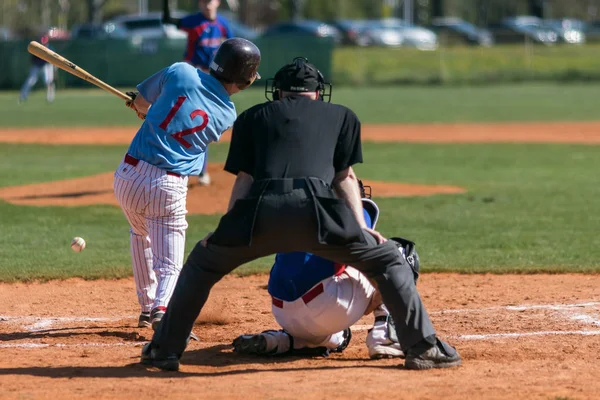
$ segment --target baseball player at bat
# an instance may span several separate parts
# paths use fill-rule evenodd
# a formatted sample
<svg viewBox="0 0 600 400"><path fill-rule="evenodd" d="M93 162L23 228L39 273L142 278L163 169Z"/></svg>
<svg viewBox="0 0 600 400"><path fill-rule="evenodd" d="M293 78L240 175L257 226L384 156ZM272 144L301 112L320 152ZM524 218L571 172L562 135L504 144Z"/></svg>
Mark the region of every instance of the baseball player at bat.
<svg viewBox="0 0 600 400"><path fill-rule="evenodd" d="M128 93L134 100L125 103L144 120L114 175L114 193L130 225L131 253L138 300L141 308L138 326L156 328L162 317L173 292L183 263L186 228L186 201L188 175L198 175L202 167L208 144L219 140L223 132L231 127L236 118L236 110L230 96L249 87L259 75L257 71L261 58L259 49L252 42L239 38L232 38L224 42L217 51L207 74L187 63L176 63L152 75L137 86L138 93Z"/></svg>
<svg viewBox="0 0 600 400"><path fill-rule="evenodd" d="M188 36L186 50L184 56L184 61L189 63L205 72L208 72L211 60L217 49L224 40L232 37L231 30L226 20L217 14L218 7L220 6L220 0L198 0L198 6L199 12L182 18L175 18L171 16L169 5L169 0L163 0L163 15L162 22L167 23L174 24L177 28L186 32ZM203 186L208 186L211 182L210 176L206 170L208 161L208 158L206 154L202 170L198 176L198 183Z"/></svg>
<svg viewBox="0 0 600 400"><path fill-rule="evenodd" d="M374 325L368 332L366 343L370 357L374 359L398 357L404 356L396 334L392 319L379 294L367 277L353 267L338 264L307 252L295 252L291 253L278 253L270 273L268 291L272 298L272 312L282 330L268 330L258 334L249 334L241 335L233 341L234 352L264 355L321 355L326 356L331 352L341 352L349 345L352 335L350 327L363 316L372 312L374 316ZM375 229L379 216L379 208L360 181L364 217L368 227ZM416 282L419 266L418 256L412 242L400 238L398 249L413 268Z"/></svg>

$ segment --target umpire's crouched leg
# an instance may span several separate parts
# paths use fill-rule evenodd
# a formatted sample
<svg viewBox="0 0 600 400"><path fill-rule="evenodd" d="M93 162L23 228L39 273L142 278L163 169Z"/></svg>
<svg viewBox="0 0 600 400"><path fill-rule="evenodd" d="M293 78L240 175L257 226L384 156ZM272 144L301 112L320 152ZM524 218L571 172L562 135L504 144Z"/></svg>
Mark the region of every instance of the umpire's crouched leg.
<svg viewBox="0 0 600 400"><path fill-rule="evenodd" d="M226 247L209 244L205 248L199 241L190 254L181 272L167 309L150 343L144 346L140 362L166 370L179 370L179 360L187 345L194 323L206 301L213 286L228 273L240 265L256 258L251 248L247 247Z"/></svg>

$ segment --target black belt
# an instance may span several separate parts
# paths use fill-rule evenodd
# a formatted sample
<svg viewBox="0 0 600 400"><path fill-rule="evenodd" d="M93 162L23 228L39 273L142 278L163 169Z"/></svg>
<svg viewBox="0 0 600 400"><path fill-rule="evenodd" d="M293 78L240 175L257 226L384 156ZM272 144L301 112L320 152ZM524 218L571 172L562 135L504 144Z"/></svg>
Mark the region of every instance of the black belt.
<svg viewBox="0 0 600 400"><path fill-rule="evenodd" d="M291 178L269 179L262 179L254 181L248 195L250 197L260 197L265 194L284 194L289 193L297 189L303 189L310 193L314 193L314 187L320 187L325 188L327 193L333 193L331 186L321 179L314 177L307 177L305 178ZM325 192L321 189L320 194Z"/></svg>
<svg viewBox="0 0 600 400"><path fill-rule="evenodd" d="M288 193L296 189L305 189L309 186L305 178L287 178L285 179L276 179L270 180L266 182L264 187L265 193ZM262 186L259 180L258 185Z"/></svg>

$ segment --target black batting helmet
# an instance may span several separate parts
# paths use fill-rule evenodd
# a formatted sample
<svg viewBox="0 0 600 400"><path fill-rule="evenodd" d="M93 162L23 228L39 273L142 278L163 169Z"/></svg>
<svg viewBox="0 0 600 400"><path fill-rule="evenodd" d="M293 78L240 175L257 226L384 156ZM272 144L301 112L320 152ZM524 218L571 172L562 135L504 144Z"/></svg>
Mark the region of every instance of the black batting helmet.
<svg viewBox="0 0 600 400"><path fill-rule="evenodd" d="M251 42L245 39L236 37L225 40L217 50L210 64L209 68L212 74L221 79L228 82L240 84L250 84L253 78L261 79L257 71L261 60L260 50Z"/></svg>

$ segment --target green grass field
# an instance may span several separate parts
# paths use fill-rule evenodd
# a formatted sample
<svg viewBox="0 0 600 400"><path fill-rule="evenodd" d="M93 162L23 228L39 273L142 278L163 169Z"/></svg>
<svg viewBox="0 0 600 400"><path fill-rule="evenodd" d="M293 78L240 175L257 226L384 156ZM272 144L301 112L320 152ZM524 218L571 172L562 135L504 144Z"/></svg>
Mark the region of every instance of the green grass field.
<svg viewBox="0 0 600 400"><path fill-rule="evenodd" d="M413 183L458 185L468 189L466 194L377 200L382 210L379 228L386 236L401 235L416 240L424 271L493 272L598 272L600 268L600 201L600 147L576 145L460 144L447 145L365 143L364 148L365 163L356 168L366 182L372 179ZM6 281L26 279L122 277L131 275L127 224L119 208L104 206L69 208L16 206L0 202L2 220L0 238L0 279ZM549 120L592 120L597 118L594 108L596 86L527 85L523 86L478 88L394 88L353 92L349 90L334 91L340 102L353 107L365 122L451 122ZM0 144L0 186L6 186L83 176L114 170L126 146L53 146ZM0 128L18 126L71 126L134 125L138 123L134 116L121 108L119 101L95 91L59 93L56 104L46 105L39 91L26 105L17 107L14 93L0 94ZM217 223L219 216L189 216L187 251ZM68 246L73 235L85 237L89 245L83 253L73 253ZM260 100L261 93L254 91L238 98L238 112ZM243 267L241 273L265 272L271 261L270 257ZM211 161L224 161L228 144L216 144L211 146Z"/></svg>
<svg viewBox="0 0 600 400"><path fill-rule="evenodd" d="M532 121L593 120L598 118L597 99L600 84L556 84L541 83L533 84L465 87L399 86L380 88L333 88L333 101L351 107L364 123L404 123L459 122ZM55 103L47 105L43 92L39 90L33 94L28 102L22 105L17 104L18 92L0 92L0 127L99 126L139 125L139 121L132 112L124 108L122 101L98 89L59 91ZM266 101L260 84L256 89L248 90L232 97L239 112L255 104Z"/></svg>

